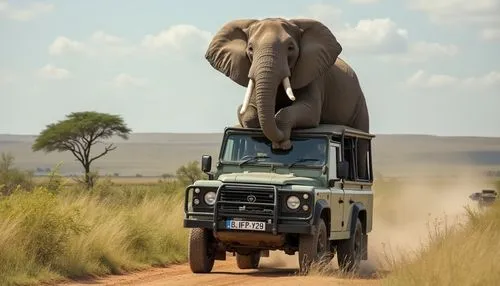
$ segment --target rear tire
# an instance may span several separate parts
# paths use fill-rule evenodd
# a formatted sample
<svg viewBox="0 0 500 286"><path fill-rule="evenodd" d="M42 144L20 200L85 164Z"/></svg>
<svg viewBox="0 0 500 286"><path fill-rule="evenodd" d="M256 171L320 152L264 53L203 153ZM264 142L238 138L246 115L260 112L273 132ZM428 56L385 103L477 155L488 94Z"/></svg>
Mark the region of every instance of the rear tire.
<svg viewBox="0 0 500 286"><path fill-rule="evenodd" d="M316 232L313 234L304 235L300 235L299 242L299 260L300 272L305 274L309 272L312 263L329 263L332 257L332 252L331 254L330 248L326 225L323 219L319 219L317 226Z"/></svg>
<svg viewBox="0 0 500 286"><path fill-rule="evenodd" d="M258 251L247 255L242 255L237 253L236 256L237 265L239 269L257 269L260 261L260 251Z"/></svg>
<svg viewBox="0 0 500 286"><path fill-rule="evenodd" d="M353 272L359 269L360 262L363 255L363 235L362 224L359 218L357 218L356 222L354 235L350 237L350 239L340 241L337 246L337 258L339 267L341 271L348 272Z"/></svg>
<svg viewBox="0 0 500 286"><path fill-rule="evenodd" d="M200 228L191 228L189 237L188 254L189 263L192 273L207 273L211 272L214 264L216 252L216 247L215 240L211 232L208 230Z"/></svg>

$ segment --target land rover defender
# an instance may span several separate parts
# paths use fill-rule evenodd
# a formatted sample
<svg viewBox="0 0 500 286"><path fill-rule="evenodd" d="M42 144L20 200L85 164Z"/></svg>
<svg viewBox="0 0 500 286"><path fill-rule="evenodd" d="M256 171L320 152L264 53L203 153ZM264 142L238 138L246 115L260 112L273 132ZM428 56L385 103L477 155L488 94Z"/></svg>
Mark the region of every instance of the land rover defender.
<svg viewBox="0 0 500 286"><path fill-rule="evenodd" d="M374 135L344 126L334 125L321 125L315 128L293 130L291 135L292 149L285 151L271 149L271 143L260 129L229 127L225 128L215 172L211 172L212 160L210 155L202 155L201 168L208 176L208 180L199 180L186 188L184 207L185 214L184 227L190 228L188 251L189 264L193 273L207 273L212 271L215 260L225 260L228 252L234 254L239 269L257 269L261 257L269 256L269 250L280 250L291 256L298 252L300 271L307 272L312 262L330 261L336 253L339 267L346 271L353 271L358 268L360 260L368 259L367 249L368 235L372 229L373 197L372 185L373 181L371 142ZM357 174L357 146L362 143L367 147L365 174Z"/></svg>

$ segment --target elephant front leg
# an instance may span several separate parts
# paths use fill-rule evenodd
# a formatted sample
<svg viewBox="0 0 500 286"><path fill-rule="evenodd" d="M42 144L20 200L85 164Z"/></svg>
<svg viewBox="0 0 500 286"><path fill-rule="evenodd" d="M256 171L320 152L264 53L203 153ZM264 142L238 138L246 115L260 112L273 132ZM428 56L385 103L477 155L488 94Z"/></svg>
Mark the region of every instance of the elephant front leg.
<svg viewBox="0 0 500 286"><path fill-rule="evenodd" d="M309 98L306 100L298 101L291 105L280 110L275 116L275 118L278 128L284 132L284 140L280 142L273 142L273 148L286 150L290 149L292 145L290 139L292 129L297 128L310 128L318 126L321 118L320 107L320 103L318 99L317 103Z"/></svg>
<svg viewBox="0 0 500 286"><path fill-rule="evenodd" d="M238 119L241 126L245 128L260 128L260 122L259 122L257 110L255 106L251 105L248 106L246 111L242 114L240 114L240 111L243 105L239 105L237 109Z"/></svg>

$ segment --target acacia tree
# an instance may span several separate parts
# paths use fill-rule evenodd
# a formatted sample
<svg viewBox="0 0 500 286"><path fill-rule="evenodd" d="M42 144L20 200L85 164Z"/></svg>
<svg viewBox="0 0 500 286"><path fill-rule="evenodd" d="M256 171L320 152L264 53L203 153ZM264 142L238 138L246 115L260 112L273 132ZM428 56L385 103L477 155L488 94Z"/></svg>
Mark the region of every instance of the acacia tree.
<svg viewBox="0 0 500 286"><path fill-rule="evenodd" d="M37 138L32 146L32 151L38 151L42 150L46 153L57 151L59 152L70 151L82 165L85 173L84 178L86 184L89 189L93 186L93 181L90 175L90 167L92 162L104 156L109 152L115 150L116 146L112 143L106 144L102 140L107 139L115 135L128 140L128 136L131 131L126 125L121 116L91 111L84 112L73 112L66 116L66 119L47 125ZM98 143L102 144L105 149L96 155L91 155L91 148Z"/></svg>

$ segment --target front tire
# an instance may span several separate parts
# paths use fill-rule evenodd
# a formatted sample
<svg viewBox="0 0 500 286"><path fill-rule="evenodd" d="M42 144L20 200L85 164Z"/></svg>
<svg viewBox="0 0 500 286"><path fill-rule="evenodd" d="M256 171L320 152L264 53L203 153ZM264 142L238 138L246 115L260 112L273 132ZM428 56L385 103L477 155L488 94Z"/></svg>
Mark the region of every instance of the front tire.
<svg viewBox="0 0 500 286"><path fill-rule="evenodd" d="M363 255L363 235L362 224L359 218L357 218L356 222L354 235L349 239L341 241L337 246L337 258L339 267L341 271L346 272L353 272L359 269L360 262Z"/></svg>
<svg viewBox="0 0 500 286"><path fill-rule="evenodd" d="M323 219L319 219L317 226L316 232L313 234L304 235L300 235L299 242L299 260L300 272L305 274L309 272L312 263L329 263L331 259L331 254L328 237L326 225Z"/></svg>
<svg viewBox="0 0 500 286"><path fill-rule="evenodd" d="M207 273L211 272L214 264L216 251L216 246L214 237L210 231L202 228L191 228L189 237L188 254L189 263L192 273Z"/></svg>
<svg viewBox="0 0 500 286"><path fill-rule="evenodd" d="M236 255L236 259L237 265L239 269L257 269L260 261L260 251L256 252L255 252L248 255L242 255L237 253Z"/></svg>

